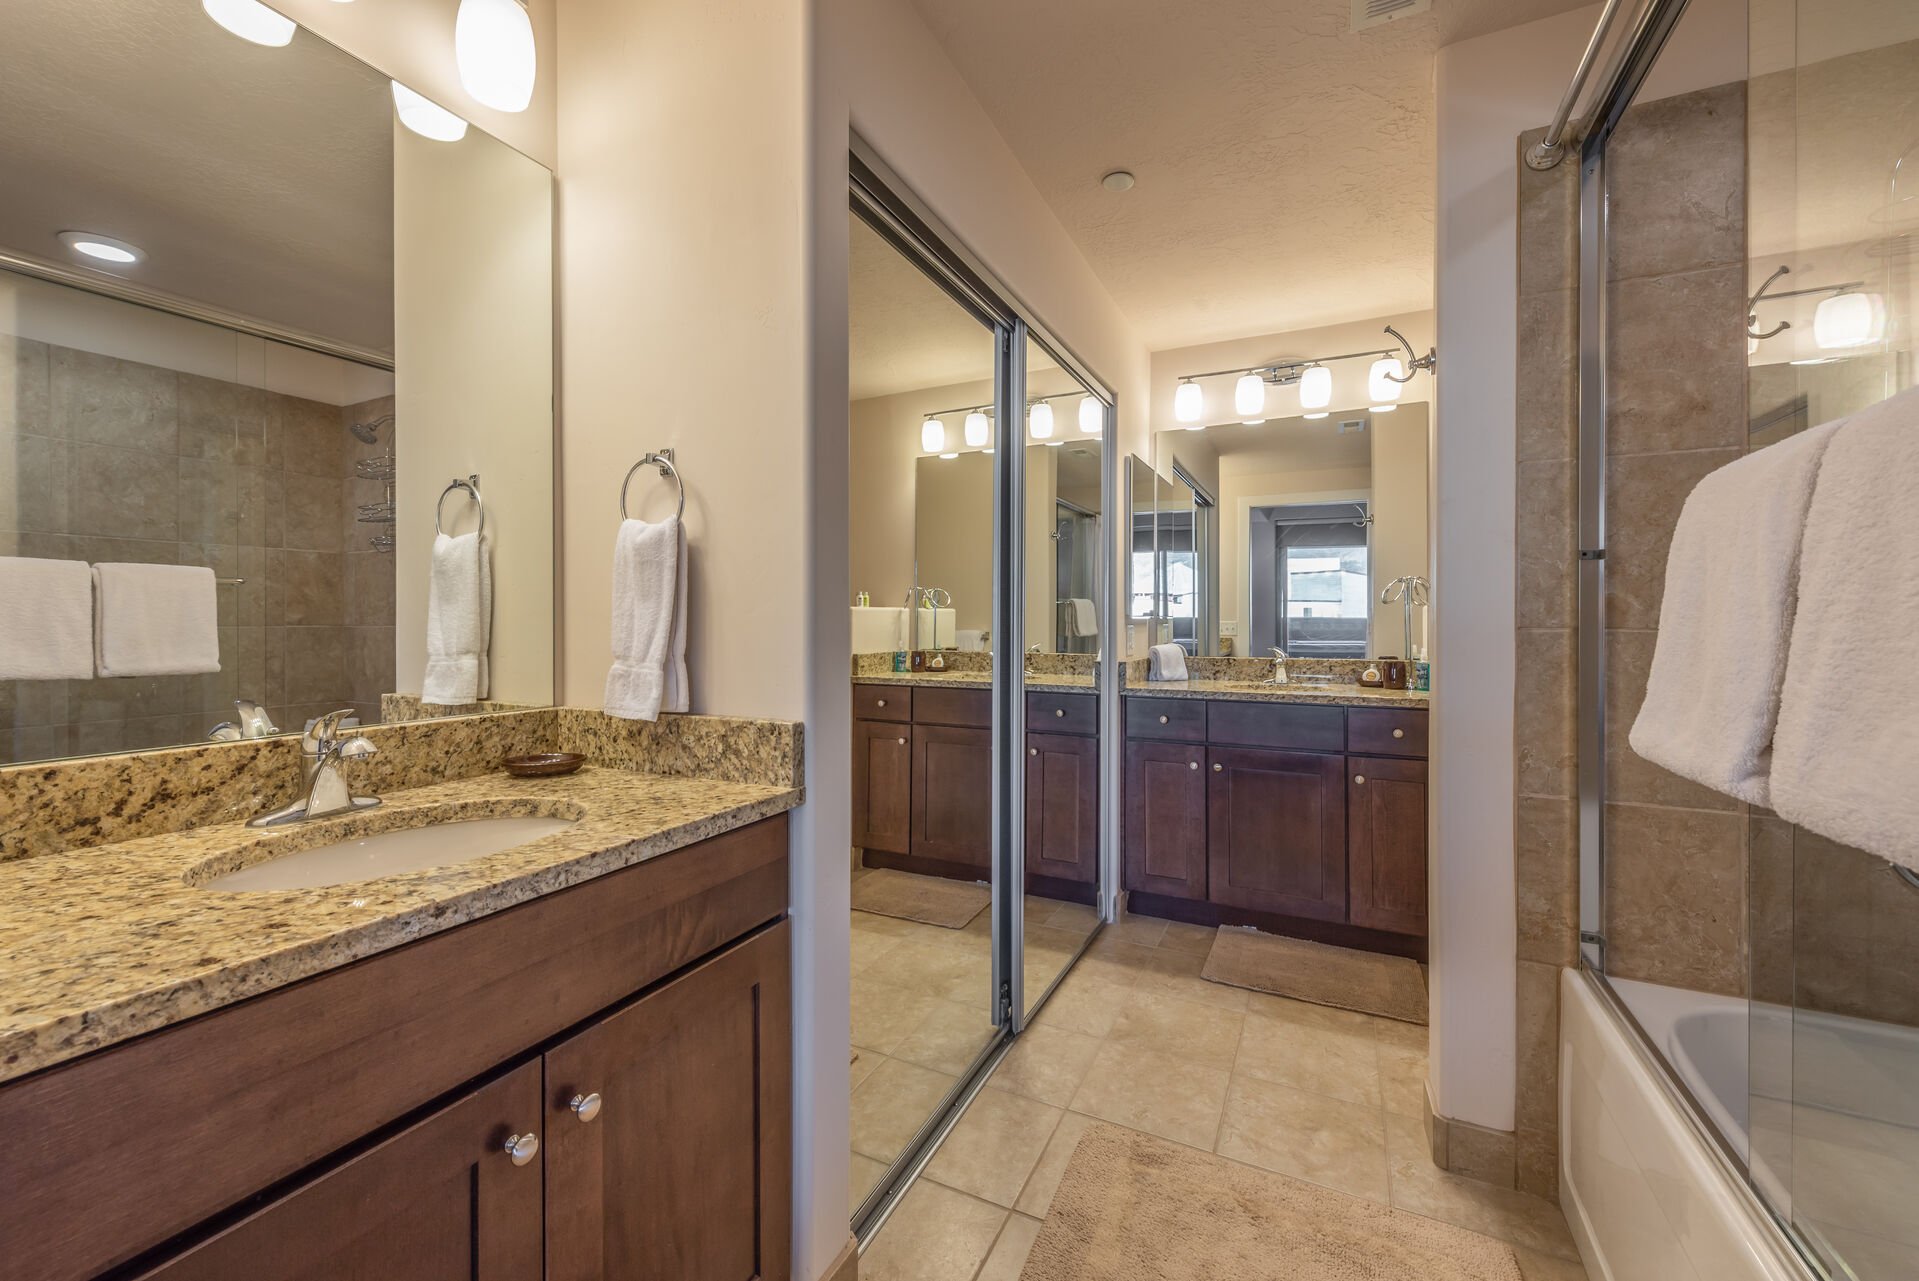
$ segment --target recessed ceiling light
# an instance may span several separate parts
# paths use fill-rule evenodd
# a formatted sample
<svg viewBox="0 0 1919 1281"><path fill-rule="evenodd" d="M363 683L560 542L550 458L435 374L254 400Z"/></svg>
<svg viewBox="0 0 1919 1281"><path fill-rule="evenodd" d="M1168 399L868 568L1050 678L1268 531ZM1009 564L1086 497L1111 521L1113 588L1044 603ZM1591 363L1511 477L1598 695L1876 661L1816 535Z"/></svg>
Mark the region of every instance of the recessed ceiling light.
<svg viewBox="0 0 1919 1281"><path fill-rule="evenodd" d="M1113 170L1102 176L1101 183L1106 190L1113 192L1123 192L1132 189L1136 184L1135 174L1125 170Z"/></svg>
<svg viewBox="0 0 1919 1281"><path fill-rule="evenodd" d="M58 238L73 252L98 261L121 266L136 264L145 258L144 252L134 245L111 237L83 231L62 231Z"/></svg>
<svg viewBox="0 0 1919 1281"><path fill-rule="evenodd" d="M291 42L297 23L256 0L202 0L203 10L216 22L231 33L251 42L270 47L283 47Z"/></svg>

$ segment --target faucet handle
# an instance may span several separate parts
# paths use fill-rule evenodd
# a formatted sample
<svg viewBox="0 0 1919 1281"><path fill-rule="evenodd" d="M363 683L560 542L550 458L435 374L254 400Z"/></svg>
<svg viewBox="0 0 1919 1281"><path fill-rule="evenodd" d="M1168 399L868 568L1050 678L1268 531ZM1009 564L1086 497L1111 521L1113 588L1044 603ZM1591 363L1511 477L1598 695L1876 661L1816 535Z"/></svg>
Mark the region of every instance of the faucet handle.
<svg viewBox="0 0 1919 1281"><path fill-rule="evenodd" d="M349 707L336 710L316 718L308 727L303 735L302 744L307 751L315 753L324 752L330 748L338 737L341 720L356 714L355 709Z"/></svg>
<svg viewBox="0 0 1919 1281"><path fill-rule="evenodd" d="M1280 647L1272 647L1271 651L1274 657L1280 661L1287 661L1288 656Z"/></svg>
<svg viewBox="0 0 1919 1281"><path fill-rule="evenodd" d="M335 745L332 749L332 756L344 759L363 759L377 754L379 750L375 744L363 735L355 735Z"/></svg>

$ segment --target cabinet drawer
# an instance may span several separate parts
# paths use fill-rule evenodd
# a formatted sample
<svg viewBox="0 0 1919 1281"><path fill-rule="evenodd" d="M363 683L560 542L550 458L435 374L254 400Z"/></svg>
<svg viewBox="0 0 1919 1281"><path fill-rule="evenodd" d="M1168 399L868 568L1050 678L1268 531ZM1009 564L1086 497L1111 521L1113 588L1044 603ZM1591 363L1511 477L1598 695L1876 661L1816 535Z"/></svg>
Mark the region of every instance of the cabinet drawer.
<svg viewBox="0 0 1919 1281"><path fill-rule="evenodd" d="M1427 757L1428 713L1425 709L1376 708L1348 709L1346 750L1357 754Z"/></svg>
<svg viewBox="0 0 1919 1281"><path fill-rule="evenodd" d="M913 705L913 688L909 686L854 684L853 715L855 719L901 722L911 721Z"/></svg>
<svg viewBox="0 0 1919 1281"><path fill-rule="evenodd" d="M1200 742L1206 739L1207 705L1205 701L1197 698L1172 698L1128 697L1126 701L1126 732L1129 737Z"/></svg>
<svg viewBox="0 0 1919 1281"><path fill-rule="evenodd" d="M1026 696L1027 730L1033 733L1056 733L1094 736L1098 731L1098 696L1093 694L1030 692Z"/></svg>
<svg viewBox="0 0 1919 1281"><path fill-rule="evenodd" d="M982 728L990 728L992 723L992 695L989 689L953 689L920 687L913 690L913 718L917 723Z"/></svg>
<svg viewBox="0 0 1919 1281"><path fill-rule="evenodd" d="M1239 746L1266 747L1306 751L1339 752L1344 748L1345 712L1339 707L1256 702L1212 701L1208 710L1208 738L1211 743Z"/></svg>

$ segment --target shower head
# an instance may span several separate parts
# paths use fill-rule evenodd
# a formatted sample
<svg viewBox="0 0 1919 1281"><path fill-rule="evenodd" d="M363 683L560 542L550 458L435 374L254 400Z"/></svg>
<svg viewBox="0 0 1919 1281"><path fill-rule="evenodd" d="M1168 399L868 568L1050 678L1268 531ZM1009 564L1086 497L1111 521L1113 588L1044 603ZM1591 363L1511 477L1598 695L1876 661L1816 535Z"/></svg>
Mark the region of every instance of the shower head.
<svg viewBox="0 0 1919 1281"><path fill-rule="evenodd" d="M348 428L354 437L364 443L369 444L377 443L379 427L395 422L395 415L387 414L366 422L353 424Z"/></svg>

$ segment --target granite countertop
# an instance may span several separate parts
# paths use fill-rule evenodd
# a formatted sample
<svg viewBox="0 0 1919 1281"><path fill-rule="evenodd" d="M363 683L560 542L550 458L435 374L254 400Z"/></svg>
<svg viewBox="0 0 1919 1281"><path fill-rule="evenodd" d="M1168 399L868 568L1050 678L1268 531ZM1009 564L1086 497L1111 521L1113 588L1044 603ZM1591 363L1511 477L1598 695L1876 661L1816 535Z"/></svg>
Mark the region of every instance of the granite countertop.
<svg viewBox="0 0 1919 1281"><path fill-rule="evenodd" d="M530 780L490 774L391 792L381 807L361 815L272 830L226 823L0 864L0 1082L262 993L792 809L802 800L797 788L637 773L591 766L569 777ZM452 819L516 815L578 816L574 827L522 846L456 864L340 886L287 891L225 892L194 888L191 881L354 834L417 826L424 809Z"/></svg>
<svg viewBox="0 0 1919 1281"><path fill-rule="evenodd" d="M896 685L936 687L964 687L986 689L992 685L992 674L987 672L889 672L857 675L851 678L854 684ZM1097 686L1093 675L1048 674L1028 676L1025 680L1025 689L1037 692L1094 692Z"/></svg>
<svg viewBox="0 0 1919 1281"><path fill-rule="evenodd" d="M1123 693L1129 695L1306 704L1329 704L1368 707L1425 708L1430 706L1430 692L1372 688L1353 684L1304 685L1295 683L1282 686L1267 685L1261 682L1222 680L1191 680L1179 682L1153 682L1149 684L1129 686Z"/></svg>

